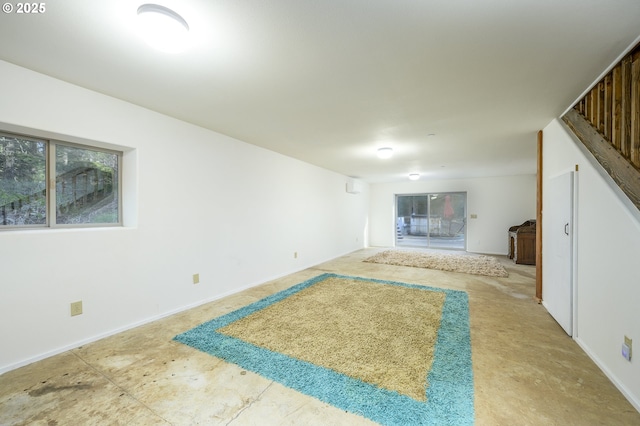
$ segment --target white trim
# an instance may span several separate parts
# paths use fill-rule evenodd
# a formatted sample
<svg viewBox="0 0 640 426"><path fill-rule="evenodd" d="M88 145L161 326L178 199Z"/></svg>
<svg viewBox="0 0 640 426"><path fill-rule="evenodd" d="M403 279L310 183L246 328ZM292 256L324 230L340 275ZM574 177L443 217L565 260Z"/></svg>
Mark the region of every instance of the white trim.
<svg viewBox="0 0 640 426"><path fill-rule="evenodd" d="M47 358L60 354L79 347L117 334L161 319L172 315L192 309L205 304L219 300L228 296L236 294L249 289L289 275L309 269L328 261L344 256L358 250L353 250L321 261L316 264L303 266L299 269L291 271L275 276L269 277L259 282L253 282L234 290L226 292L222 294L171 310L139 321L80 340L17 362L0 367L0 375L10 371Z"/></svg>
<svg viewBox="0 0 640 426"><path fill-rule="evenodd" d="M575 340L578 344L591 359L604 373L614 385L625 397L634 407L638 411L640 411L640 400L635 399L633 393L628 390L607 367L607 365L599 359L596 355L591 352L589 347L581 340L578 337L573 340Z"/></svg>
<svg viewBox="0 0 640 426"><path fill-rule="evenodd" d="M579 168L577 164L573 174L572 215L571 219L572 221L572 247L571 249L572 253L571 257L572 279L571 278L572 286L572 336L574 340L578 338L578 295L579 291L578 282L578 217L578 193Z"/></svg>

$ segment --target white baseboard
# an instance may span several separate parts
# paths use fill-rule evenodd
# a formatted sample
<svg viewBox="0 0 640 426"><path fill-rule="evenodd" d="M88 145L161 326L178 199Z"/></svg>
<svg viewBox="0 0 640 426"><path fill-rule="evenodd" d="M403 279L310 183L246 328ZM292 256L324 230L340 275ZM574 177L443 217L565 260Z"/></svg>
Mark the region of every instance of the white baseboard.
<svg viewBox="0 0 640 426"><path fill-rule="evenodd" d="M0 367L0 375L4 373L30 364L59 354L79 347L102 339L152 322L180 312L188 310L196 307L225 297L247 289L249 286L241 289L219 295L209 299L204 300L143 319L112 330L107 331L87 338L75 341L71 343L43 353L25 359L15 363Z"/></svg>
<svg viewBox="0 0 640 426"><path fill-rule="evenodd" d="M640 400L628 390L608 368L606 364L601 361L591 350L585 342L578 338L575 338L575 340L578 344L584 351L592 360L603 372L616 387L634 407L638 411L640 412Z"/></svg>
<svg viewBox="0 0 640 426"><path fill-rule="evenodd" d="M314 265L303 264L298 268L273 276L267 277L257 282L253 282L239 288L221 294L170 310L118 328L94 335L84 339L78 340L66 345L53 349L5 366L0 366L0 375L10 371L27 365L59 354L105 338L158 320L223 298L246 290L254 287L301 271L342 256L352 252L352 251L312 264Z"/></svg>

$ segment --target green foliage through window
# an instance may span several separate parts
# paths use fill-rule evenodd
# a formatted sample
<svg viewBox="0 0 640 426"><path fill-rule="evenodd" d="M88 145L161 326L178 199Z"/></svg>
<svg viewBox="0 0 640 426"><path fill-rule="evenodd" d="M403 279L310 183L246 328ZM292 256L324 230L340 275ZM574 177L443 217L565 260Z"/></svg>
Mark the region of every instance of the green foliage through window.
<svg viewBox="0 0 640 426"><path fill-rule="evenodd" d="M0 229L37 226L104 224L120 224L119 180L121 153L93 148L0 133ZM46 182L55 177L55 191L48 190Z"/></svg>

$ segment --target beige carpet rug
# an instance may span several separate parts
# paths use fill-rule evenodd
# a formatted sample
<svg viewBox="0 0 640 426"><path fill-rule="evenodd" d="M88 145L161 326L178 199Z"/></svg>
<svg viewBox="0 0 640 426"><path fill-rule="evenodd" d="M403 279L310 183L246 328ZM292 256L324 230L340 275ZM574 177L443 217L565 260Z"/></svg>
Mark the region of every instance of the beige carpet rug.
<svg viewBox="0 0 640 426"><path fill-rule="evenodd" d="M269 379L347 411L363 416L384 425L474 425L473 372L471 362L471 335L469 329L469 299L465 292L413 284L331 274L323 274L200 325L176 336L175 340L259 374Z"/></svg>
<svg viewBox="0 0 640 426"><path fill-rule="evenodd" d="M331 274L323 274L202 324L175 337L179 341L342 409L368 418L383 425L474 425L474 394L469 323L468 297L465 292L404 283Z"/></svg>
<svg viewBox="0 0 640 426"><path fill-rule="evenodd" d="M273 351L315 364L380 387L424 401L427 375L433 361L433 353L445 297L445 293L398 286L382 285L376 283L338 277L332 277L218 330L218 332Z"/></svg>
<svg viewBox="0 0 640 426"><path fill-rule="evenodd" d="M415 252L400 250L388 250L365 259L364 262L432 269L496 277L508 277L508 273L496 258L490 256L478 255L464 255L433 253Z"/></svg>

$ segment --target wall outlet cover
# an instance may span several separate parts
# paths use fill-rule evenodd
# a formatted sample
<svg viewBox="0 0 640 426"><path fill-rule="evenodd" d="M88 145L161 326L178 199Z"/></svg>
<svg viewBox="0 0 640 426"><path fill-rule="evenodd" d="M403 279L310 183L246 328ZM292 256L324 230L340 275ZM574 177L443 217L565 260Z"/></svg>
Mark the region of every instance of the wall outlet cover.
<svg viewBox="0 0 640 426"><path fill-rule="evenodd" d="M83 313L82 301L78 301L76 302L72 302L70 306L70 310L71 316L75 316L80 315Z"/></svg>
<svg viewBox="0 0 640 426"><path fill-rule="evenodd" d="M629 361L631 361L632 353L632 339L625 335L624 338L623 351L624 353L626 347L626 356L623 352L623 356Z"/></svg>
<svg viewBox="0 0 640 426"><path fill-rule="evenodd" d="M628 345L623 343L621 353L624 358L628 361L631 361L631 349Z"/></svg>

